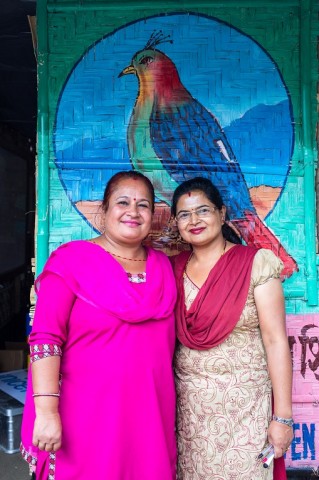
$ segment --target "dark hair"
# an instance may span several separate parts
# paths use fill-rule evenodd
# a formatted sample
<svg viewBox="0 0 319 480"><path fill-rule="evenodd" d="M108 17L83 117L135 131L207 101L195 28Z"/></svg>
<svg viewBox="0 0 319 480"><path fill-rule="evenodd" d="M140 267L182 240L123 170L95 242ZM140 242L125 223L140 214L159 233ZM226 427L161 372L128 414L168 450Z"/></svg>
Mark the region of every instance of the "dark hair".
<svg viewBox="0 0 319 480"><path fill-rule="evenodd" d="M204 193L208 200L213 204L214 204L220 211L224 204L221 195L218 189L209 179L202 177L195 177L195 178L185 181L178 186L175 190L173 196L171 210L172 216L175 217L177 210L177 203L181 196L190 192L197 191ZM241 238L237 234L234 229L230 227L227 223L224 223L222 227L222 233L224 238L229 241L236 244L242 244ZM226 220L230 219L226 213Z"/></svg>
<svg viewBox="0 0 319 480"><path fill-rule="evenodd" d="M143 182L147 189L150 195L152 204L151 207L153 213L154 211L155 195L154 188L150 180L145 176L141 173L135 170L131 170L127 171L121 171L112 176L106 185L103 198L102 204L102 208L105 213L108 209L110 196L111 196L118 185L122 180L130 179L139 180Z"/></svg>

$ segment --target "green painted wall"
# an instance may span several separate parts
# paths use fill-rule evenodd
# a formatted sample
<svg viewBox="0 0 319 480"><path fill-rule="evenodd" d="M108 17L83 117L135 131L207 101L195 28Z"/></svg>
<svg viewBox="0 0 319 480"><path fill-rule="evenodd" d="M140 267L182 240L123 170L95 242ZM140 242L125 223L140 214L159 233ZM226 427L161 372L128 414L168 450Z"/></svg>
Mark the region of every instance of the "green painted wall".
<svg viewBox="0 0 319 480"><path fill-rule="evenodd" d="M41 269L49 251L62 241L91 235L91 230L68 203L61 188L55 169L52 145L52 134L59 97L71 70L93 44L104 36L127 23L158 14L177 12L188 12L204 14L229 23L255 40L268 52L278 66L291 97L295 121L295 145L291 171L280 201L266 222L298 262L300 270L285 282L288 311L292 313L310 311L317 300L317 274L315 248L315 231L314 174L317 154L315 146L317 61L316 56L316 14L315 1L275 1L261 2L257 1L219 2L213 1L155 2L151 5L147 2L124 1L120 3L84 1L80 2L39 0L38 5L39 66L39 191L38 271ZM49 213L45 204L49 194Z"/></svg>

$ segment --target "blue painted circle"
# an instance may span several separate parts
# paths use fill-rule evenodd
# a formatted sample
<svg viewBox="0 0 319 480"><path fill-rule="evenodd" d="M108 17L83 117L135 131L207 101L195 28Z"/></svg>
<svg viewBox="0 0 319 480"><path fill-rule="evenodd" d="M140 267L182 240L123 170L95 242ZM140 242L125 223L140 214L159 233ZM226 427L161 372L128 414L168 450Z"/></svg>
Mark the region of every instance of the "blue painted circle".
<svg viewBox="0 0 319 480"><path fill-rule="evenodd" d="M275 63L259 44L237 29L214 18L190 13L178 13L170 15L150 17L124 26L104 37L91 46L70 72L59 99L53 138L56 163L62 183L72 203L82 200L101 200L105 184L112 174L119 170L132 168L127 145L127 128L138 91L137 77L130 75L118 79L119 73L128 65L136 52L143 49L154 30L162 30L164 35L169 35L173 43L163 43L159 47L175 64L183 84L194 97L215 115L225 132L244 175L248 187L266 185L283 188L288 174L292 153L294 135L290 100L282 78Z"/></svg>

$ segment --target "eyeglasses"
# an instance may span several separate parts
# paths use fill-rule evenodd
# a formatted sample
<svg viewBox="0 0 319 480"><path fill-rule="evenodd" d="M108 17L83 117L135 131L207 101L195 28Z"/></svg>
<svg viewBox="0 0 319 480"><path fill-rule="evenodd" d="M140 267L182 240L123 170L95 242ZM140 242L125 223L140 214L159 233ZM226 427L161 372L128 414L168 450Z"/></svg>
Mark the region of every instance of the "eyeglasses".
<svg viewBox="0 0 319 480"><path fill-rule="evenodd" d="M210 207L205 207L207 206L203 207L199 207L191 211L182 211L177 214L175 218L177 222L182 223L186 223L190 221L193 214L194 213L197 217L201 219L204 218L211 216L216 210L220 210L216 206Z"/></svg>

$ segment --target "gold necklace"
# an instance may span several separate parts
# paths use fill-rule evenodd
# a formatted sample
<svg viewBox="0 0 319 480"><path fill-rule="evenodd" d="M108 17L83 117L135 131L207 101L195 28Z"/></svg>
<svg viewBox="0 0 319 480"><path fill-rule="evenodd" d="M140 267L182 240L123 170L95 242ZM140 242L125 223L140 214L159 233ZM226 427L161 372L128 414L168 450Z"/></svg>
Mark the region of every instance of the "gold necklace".
<svg viewBox="0 0 319 480"><path fill-rule="evenodd" d="M130 258L122 256L121 256L110 251L103 245L101 245L104 250L111 255L118 258L129 261L140 262L144 262L146 261L146 257L145 257L141 259L134 258ZM105 238L103 235L102 240L103 242L107 240ZM97 243L95 242L93 241L93 243Z"/></svg>
<svg viewBox="0 0 319 480"><path fill-rule="evenodd" d="M111 252L105 248L104 248L106 252L107 252L111 255L118 258L125 260L138 262L142 262L146 261L146 258L140 259L129 258L121 256Z"/></svg>
<svg viewBox="0 0 319 480"><path fill-rule="evenodd" d="M193 256L193 252L192 252L188 259L184 269L183 276L184 278L187 277L187 268L190 261ZM227 245L227 241L225 238L224 243L224 247L222 252L219 258L220 259L225 253Z"/></svg>

